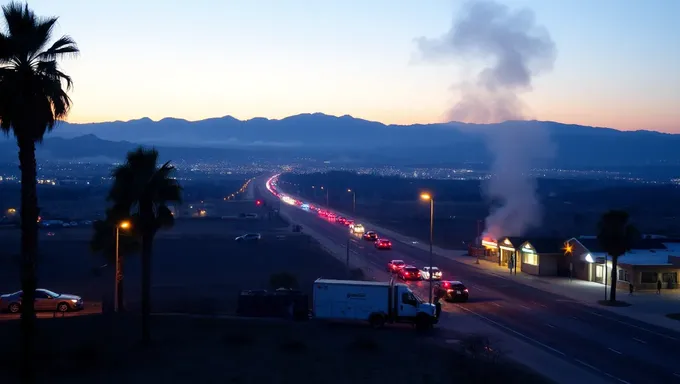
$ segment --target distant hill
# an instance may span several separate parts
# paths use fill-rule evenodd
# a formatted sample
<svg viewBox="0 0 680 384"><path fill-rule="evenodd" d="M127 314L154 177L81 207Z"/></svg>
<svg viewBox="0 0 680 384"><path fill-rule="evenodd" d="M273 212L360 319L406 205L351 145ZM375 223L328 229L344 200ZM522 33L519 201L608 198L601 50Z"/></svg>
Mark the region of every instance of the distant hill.
<svg viewBox="0 0 680 384"><path fill-rule="evenodd" d="M40 150L50 155L72 157L117 156L137 143L163 147L165 151L189 157L201 156L238 158L255 154L285 158L313 154L330 157L369 160L378 163L405 163L442 164L466 162L489 162L489 154L484 141L486 137L510 129L534 129L547 131L557 145L557 153L554 165L583 167L616 166L680 165L680 136L649 131L627 131L539 121L521 121L482 125L461 123L400 125L388 125L347 116L338 117L317 113L291 116L280 120L257 118L245 121L228 116L192 122L180 119L168 118L155 122L147 118L137 120L84 124L62 123L48 136ZM531 143L527 142L526 151L532 151ZM0 148L0 156L5 156L5 150Z"/></svg>

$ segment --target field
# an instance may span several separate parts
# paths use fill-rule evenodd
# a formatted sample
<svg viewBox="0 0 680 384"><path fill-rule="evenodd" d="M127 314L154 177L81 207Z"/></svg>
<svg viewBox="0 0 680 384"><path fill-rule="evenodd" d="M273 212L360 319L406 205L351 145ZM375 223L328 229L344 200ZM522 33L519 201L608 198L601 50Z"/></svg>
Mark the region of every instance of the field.
<svg viewBox="0 0 680 384"><path fill-rule="evenodd" d="M268 289L270 276L275 273L286 272L295 275L302 288L308 289L317 277L345 277L345 266L328 255L309 237L292 232L285 222L278 220L224 220L207 218L177 220L176 227L158 234L154 246L152 284L153 310L158 312L233 313L238 293L243 289ZM101 303L111 296L113 288L113 269L102 256L89 252L90 229L65 228L49 236L41 232L39 272L39 286L55 291L80 295L89 303ZM4 250L14 250L11 254L4 254L0 260L0 292L14 292L20 287L18 262L19 234L16 230L0 230L0 244ZM140 285L140 258L133 254L124 262L126 299L128 309L138 308ZM233 238L248 232L260 232L264 238L257 244L236 243Z"/></svg>
<svg viewBox="0 0 680 384"><path fill-rule="evenodd" d="M356 191L356 216L365 218L378 225L385 226L426 241L429 239L429 204L418 200L421 191L430 191L435 197L434 241L439 245L455 249L463 249L478 236L478 225L484 231L484 220L493 204L484 197L482 182L471 180L425 180L392 178L337 172L326 174L284 174L281 178L281 188L326 206L326 198L332 208L351 213L353 208L352 194L347 192L348 187ZM539 179L537 192L543 215L542 225L529 231L530 235L568 238L574 236L595 234L600 216L609 209L623 209L629 212L634 222L642 232L675 236L680 235L680 206L673 203L680 198L680 189L671 185L641 184L619 181Z"/></svg>
<svg viewBox="0 0 680 384"><path fill-rule="evenodd" d="M39 320L40 351L37 363L39 382L62 383L178 382L217 383L374 383L378 382L418 384L459 383L495 383L502 379L504 383L548 383L545 379L525 370L516 364L506 363L502 356L488 352L481 337L451 333L420 334L407 327L378 330L356 325L326 324L313 322L295 323L280 321L229 319L209 319L168 316L154 316L152 324L154 344L147 349L138 345L138 318L130 316L115 319L100 315L75 318ZM16 382L17 354L4 347L0 355L0 367L9 383ZM0 326L0 336L7 345L17 345L18 322L6 322Z"/></svg>

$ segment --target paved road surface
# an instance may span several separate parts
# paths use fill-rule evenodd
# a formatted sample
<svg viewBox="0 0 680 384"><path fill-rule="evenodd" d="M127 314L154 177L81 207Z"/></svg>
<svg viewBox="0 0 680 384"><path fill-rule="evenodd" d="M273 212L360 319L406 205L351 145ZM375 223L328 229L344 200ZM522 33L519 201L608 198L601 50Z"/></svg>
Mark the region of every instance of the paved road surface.
<svg viewBox="0 0 680 384"><path fill-rule="evenodd" d="M470 302L463 304L446 304L443 311L449 311L455 306L476 316L481 320L535 345L559 357L584 367L613 382L636 384L641 383L680 383L680 349L680 334L661 328L586 306L565 298L517 283L500 275L482 273L464 264L434 255L434 265L443 270L445 279L454 279L463 281L470 289ZM392 259L402 259L408 264L423 267L429 264L429 253L407 244L393 241L393 251L377 251L372 243L358 239L351 239L351 257L363 257L370 266L380 271L386 270L386 263ZM345 226L324 219L313 213L282 204L282 210L296 222L315 231L338 245L346 244L349 233ZM429 289L424 282L409 282L426 301Z"/></svg>

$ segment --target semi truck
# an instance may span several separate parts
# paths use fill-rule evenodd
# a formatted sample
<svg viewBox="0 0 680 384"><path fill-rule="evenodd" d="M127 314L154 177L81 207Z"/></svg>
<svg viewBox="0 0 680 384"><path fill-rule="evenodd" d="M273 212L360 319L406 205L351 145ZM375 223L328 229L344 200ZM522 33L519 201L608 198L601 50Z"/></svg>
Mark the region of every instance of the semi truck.
<svg viewBox="0 0 680 384"><path fill-rule="evenodd" d="M343 321L349 320L366 321L375 328L381 328L387 323L409 323L415 325L417 329L428 329L437 323L440 311L435 305L423 301L414 294L406 284L395 284L394 279L386 282L317 279L314 284L312 314L315 319Z"/></svg>

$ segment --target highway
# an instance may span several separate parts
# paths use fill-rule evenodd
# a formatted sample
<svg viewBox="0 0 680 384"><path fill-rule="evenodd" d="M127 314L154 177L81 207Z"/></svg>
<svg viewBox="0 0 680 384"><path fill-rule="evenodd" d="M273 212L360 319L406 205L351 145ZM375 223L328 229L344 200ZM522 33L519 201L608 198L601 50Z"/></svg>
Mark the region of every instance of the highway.
<svg viewBox="0 0 680 384"><path fill-rule="evenodd" d="M467 312L490 324L554 355L590 370L608 381L622 383L680 383L680 352L679 348L680 334L672 331L584 305L573 300L527 286L500 275L485 273L457 261L434 255L433 265L443 270L444 279L461 281L470 289L470 301L462 304L443 304L444 312L459 310ZM400 259L419 268L429 264L429 253L411 245L392 239L394 249L385 251L376 250L371 242L355 238L351 242L351 257L362 257L374 271L386 271L386 263L393 259ZM281 204L281 210L304 228L311 228L317 233L338 245L346 244L348 236L352 236L344 225L326 220L316 213L303 210L295 206ZM426 300L428 296L427 282L409 282L414 291Z"/></svg>

